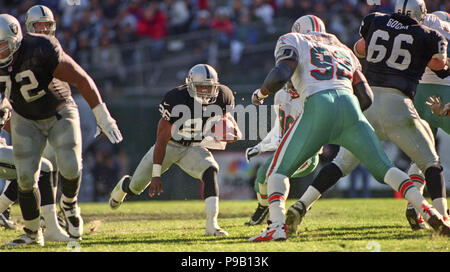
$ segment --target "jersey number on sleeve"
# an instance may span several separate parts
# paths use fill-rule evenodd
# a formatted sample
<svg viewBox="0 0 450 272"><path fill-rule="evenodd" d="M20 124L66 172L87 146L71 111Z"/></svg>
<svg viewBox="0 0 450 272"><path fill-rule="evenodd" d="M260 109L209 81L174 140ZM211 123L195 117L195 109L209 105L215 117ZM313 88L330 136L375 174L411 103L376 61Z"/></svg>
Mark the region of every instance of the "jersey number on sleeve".
<svg viewBox="0 0 450 272"><path fill-rule="evenodd" d="M387 66L401 71L406 70L409 66L411 62L411 53L406 49L402 48L402 43L413 44L414 39L412 35L408 34L399 34L393 38L393 42L392 51L389 57L385 62ZM388 32L383 30L376 30L373 34L370 40L369 44L367 48L367 56L366 58L368 62L375 63L381 62L386 56L388 52L387 48L383 45L377 43L378 39L389 41L390 37Z"/></svg>
<svg viewBox="0 0 450 272"><path fill-rule="evenodd" d="M311 64L320 69L311 70L311 76L318 80L331 80L335 73L338 80L347 79L352 79L351 68L351 64L349 59L343 52L337 51L331 52L325 48L321 47L314 47L310 49L311 59ZM336 64L336 68L333 62L333 60Z"/></svg>
<svg viewBox="0 0 450 272"><path fill-rule="evenodd" d="M26 70L16 74L15 79L16 83L21 83L27 80L27 83L21 85L20 91L25 101L29 103L36 100L45 95L45 90L37 90L39 84L34 74L31 70ZM5 97L9 99L11 90L11 85L12 87L10 76L0 76L0 82L5 82L6 86Z"/></svg>

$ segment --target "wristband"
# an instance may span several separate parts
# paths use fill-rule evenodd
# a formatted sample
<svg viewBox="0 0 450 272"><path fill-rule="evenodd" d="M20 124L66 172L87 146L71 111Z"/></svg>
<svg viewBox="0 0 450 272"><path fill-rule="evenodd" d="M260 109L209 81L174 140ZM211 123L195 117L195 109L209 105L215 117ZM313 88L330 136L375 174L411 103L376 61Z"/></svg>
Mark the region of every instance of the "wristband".
<svg viewBox="0 0 450 272"><path fill-rule="evenodd" d="M152 177L160 177L161 175L161 171L162 167L161 164L153 164L152 173Z"/></svg>
<svg viewBox="0 0 450 272"><path fill-rule="evenodd" d="M264 99L268 97L268 95L264 95L262 94L260 88L257 93L258 100L259 99Z"/></svg>

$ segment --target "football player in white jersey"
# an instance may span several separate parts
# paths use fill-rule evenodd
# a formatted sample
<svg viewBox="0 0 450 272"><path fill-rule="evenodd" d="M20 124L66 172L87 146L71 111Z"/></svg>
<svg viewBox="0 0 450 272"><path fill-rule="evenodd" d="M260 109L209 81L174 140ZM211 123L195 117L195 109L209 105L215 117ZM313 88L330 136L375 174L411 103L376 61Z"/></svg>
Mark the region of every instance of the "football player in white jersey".
<svg viewBox="0 0 450 272"><path fill-rule="evenodd" d="M294 122L297 117L303 113L303 106L300 102L299 95L290 82L284 86L282 90L276 93L274 99L274 109L276 117L275 125L262 141L253 147L247 148L245 154L247 162L252 158L264 152L275 151L280 143L282 137ZM273 155L258 167L254 188L257 195L258 206L248 222L244 223L248 226L261 224L268 214L268 208L267 185L266 173L272 159ZM317 154L307 160L304 164L300 165L298 169L290 178L298 178L303 177L313 172L319 163L319 155Z"/></svg>
<svg viewBox="0 0 450 272"><path fill-rule="evenodd" d="M298 118L284 136L275 154L267 173L269 211L270 219L268 229L248 240L253 241L287 240L285 220L285 202L289 192L289 177L296 171L297 165L303 163L317 152L324 144L337 144L351 151L368 169L378 181L389 185L415 206L434 229L445 235L450 235L450 227L446 225L441 216L423 197L410 180L408 175L394 166L385 153L373 129L362 113L372 102L371 89L361 71L361 67L356 56L333 35L322 32L310 32L309 34L291 33L280 36L275 49L276 64L266 77L261 87L252 94L252 103L257 105L262 104L264 99L281 89L286 82L291 80L304 105L304 111L301 118ZM360 99L363 103L358 103L358 97L367 99Z"/></svg>
<svg viewBox="0 0 450 272"><path fill-rule="evenodd" d="M245 154L248 162L253 157L263 152L271 151L275 151L280 143L282 137L294 122L296 118L302 114L303 110L303 104L300 99L300 96L290 81L283 87L282 91L277 92L274 97L275 114L279 122L276 122L274 126L262 141L253 147L247 149ZM273 155L258 168L257 175L254 186L257 196L258 202L258 206L248 222L244 223L249 226L262 223L268 214L267 185L266 173L272 159ZM313 15L306 15L296 19L290 31L305 34L314 31L325 32L325 25L319 18ZM300 165L298 169L290 178L299 178L307 175L314 171L319 162L319 156L317 154Z"/></svg>

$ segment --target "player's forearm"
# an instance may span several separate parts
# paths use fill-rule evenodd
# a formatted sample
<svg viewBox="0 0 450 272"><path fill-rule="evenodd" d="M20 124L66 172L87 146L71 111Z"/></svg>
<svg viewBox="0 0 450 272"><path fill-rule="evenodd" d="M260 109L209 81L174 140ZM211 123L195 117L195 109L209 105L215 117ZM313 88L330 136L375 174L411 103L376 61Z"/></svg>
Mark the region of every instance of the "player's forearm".
<svg viewBox="0 0 450 272"><path fill-rule="evenodd" d="M271 70L265 79L261 88L261 94L266 95L272 94L276 92L282 88L290 79L295 70L287 62L281 61Z"/></svg>
<svg viewBox="0 0 450 272"><path fill-rule="evenodd" d="M153 164L159 164L161 165L164 159L166 151L166 148L168 143L171 138L171 124L167 121L163 119L161 119L158 124L157 139L155 145L153 157Z"/></svg>

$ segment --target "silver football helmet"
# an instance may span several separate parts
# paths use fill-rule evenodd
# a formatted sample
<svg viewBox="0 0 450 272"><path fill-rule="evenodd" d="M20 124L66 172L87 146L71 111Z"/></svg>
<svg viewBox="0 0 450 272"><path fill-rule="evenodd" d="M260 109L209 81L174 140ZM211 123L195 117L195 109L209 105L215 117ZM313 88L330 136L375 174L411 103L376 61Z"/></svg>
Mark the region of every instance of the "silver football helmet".
<svg viewBox="0 0 450 272"><path fill-rule="evenodd" d="M186 78L186 82L188 91L191 97L192 97L200 103L207 104L214 103L218 95L218 89L219 85L217 73L213 67L207 64L197 64L190 69Z"/></svg>
<svg viewBox="0 0 450 272"><path fill-rule="evenodd" d="M48 7L41 5L35 5L28 10L26 14L25 23L26 28L28 32L33 33L38 33L34 27L35 22L49 22L50 26L49 33L45 33L43 34L55 35L56 28L56 24L53 13L52 12Z"/></svg>
<svg viewBox="0 0 450 272"><path fill-rule="evenodd" d="M421 23L424 21L427 11L425 3L423 0L396 0L394 7L394 12L411 17Z"/></svg>
<svg viewBox="0 0 450 272"><path fill-rule="evenodd" d="M301 33L302 34L306 34L310 32L320 32L325 33L326 31L325 25L323 21L318 17L313 15L304 15L296 20L293 25L291 29L291 32Z"/></svg>
<svg viewBox="0 0 450 272"><path fill-rule="evenodd" d="M0 49L0 53L5 52L9 49L9 52L7 56L3 58L0 58L0 68L6 67L6 66L10 65L13 59L14 54L19 48L23 37L20 24L16 18L8 14L0 14L0 42L7 42L7 45L1 48Z"/></svg>

